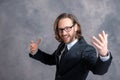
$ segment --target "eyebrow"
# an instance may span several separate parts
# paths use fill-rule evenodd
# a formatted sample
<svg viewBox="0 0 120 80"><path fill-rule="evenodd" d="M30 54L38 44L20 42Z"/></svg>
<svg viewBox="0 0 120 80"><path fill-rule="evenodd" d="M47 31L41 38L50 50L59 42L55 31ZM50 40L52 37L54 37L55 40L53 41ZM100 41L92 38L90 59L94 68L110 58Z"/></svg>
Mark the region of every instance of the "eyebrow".
<svg viewBox="0 0 120 80"><path fill-rule="evenodd" d="M63 28L69 27L73 27L75 25L73 24L70 26L66 26ZM61 29L63 29L62 27ZM60 29L60 28L59 27L59 29Z"/></svg>

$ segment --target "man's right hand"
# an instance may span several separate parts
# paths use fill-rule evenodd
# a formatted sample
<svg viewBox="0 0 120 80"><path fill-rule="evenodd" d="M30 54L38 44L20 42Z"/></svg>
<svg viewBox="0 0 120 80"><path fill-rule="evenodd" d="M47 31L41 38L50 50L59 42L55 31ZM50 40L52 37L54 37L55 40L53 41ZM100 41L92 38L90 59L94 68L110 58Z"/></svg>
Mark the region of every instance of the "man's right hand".
<svg viewBox="0 0 120 80"><path fill-rule="evenodd" d="M38 50L38 48L40 44L41 40L39 39L38 38L37 42L31 41L30 44L30 52L32 55L36 54L36 53Z"/></svg>

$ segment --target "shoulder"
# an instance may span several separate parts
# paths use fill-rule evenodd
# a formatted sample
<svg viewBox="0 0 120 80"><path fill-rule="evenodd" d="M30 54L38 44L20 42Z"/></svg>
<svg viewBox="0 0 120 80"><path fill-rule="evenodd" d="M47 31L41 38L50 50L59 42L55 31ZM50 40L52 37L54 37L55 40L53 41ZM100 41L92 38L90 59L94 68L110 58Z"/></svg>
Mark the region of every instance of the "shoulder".
<svg viewBox="0 0 120 80"><path fill-rule="evenodd" d="M91 57L89 56L95 56L96 58L97 55L95 47L87 43L83 37L79 40L78 44L79 42L79 49L81 49L82 53L83 58L84 57L89 57L87 56Z"/></svg>
<svg viewBox="0 0 120 80"><path fill-rule="evenodd" d="M92 45L88 44L84 38L82 37L83 38L79 39L78 44L79 44L79 48L83 48L81 49L87 51L91 50L95 50L95 49Z"/></svg>
<svg viewBox="0 0 120 80"><path fill-rule="evenodd" d="M86 44L84 50L85 51L96 51L96 50L92 45L88 44Z"/></svg>

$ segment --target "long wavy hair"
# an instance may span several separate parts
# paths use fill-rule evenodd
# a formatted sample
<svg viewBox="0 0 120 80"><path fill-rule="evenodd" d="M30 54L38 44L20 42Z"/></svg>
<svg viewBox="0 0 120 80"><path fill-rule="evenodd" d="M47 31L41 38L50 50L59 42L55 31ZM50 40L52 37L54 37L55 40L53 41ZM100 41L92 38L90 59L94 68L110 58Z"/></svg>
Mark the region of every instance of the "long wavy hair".
<svg viewBox="0 0 120 80"><path fill-rule="evenodd" d="M82 36L81 27L79 23L77 18L72 14L67 13L63 13L59 15L56 19L54 23L54 27L55 37L57 41L62 42L62 40L59 35L58 28L58 24L60 20L64 18L68 18L72 20L73 24L77 24L78 28L77 27L78 30L76 32L76 38L80 39Z"/></svg>

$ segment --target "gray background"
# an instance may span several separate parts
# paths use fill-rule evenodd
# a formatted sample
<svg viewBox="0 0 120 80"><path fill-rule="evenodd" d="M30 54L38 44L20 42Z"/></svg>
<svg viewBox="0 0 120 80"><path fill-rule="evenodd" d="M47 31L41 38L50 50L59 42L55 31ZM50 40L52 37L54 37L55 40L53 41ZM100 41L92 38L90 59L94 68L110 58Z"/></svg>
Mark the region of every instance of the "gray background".
<svg viewBox="0 0 120 80"><path fill-rule="evenodd" d="M91 44L91 38L94 34L96 36L104 30L109 34L109 39L108 37L109 45L109 49L112 53L113 57L113 60L108 72L104 75L103 76L95 75L90 72L87 78L87 80L120 80L120 68L119 70L120 64L120 53L119 55L120 50L119 45L120 47L120 36L119 38L120 32L120 0L0 0L0 80L54 80L55 70L55 66L49 66L42 63L33 59L28 57L29 51L29 45L31 40L37 41L38 37L39 38L43 39L39 48L46 52L48 52L52 54L58 45L58 43L55 39L54 37L53 26L54 21L58 15L64 12L71 13L75 15L78 19L82 26L83 35L87 41Z"/></svg>

